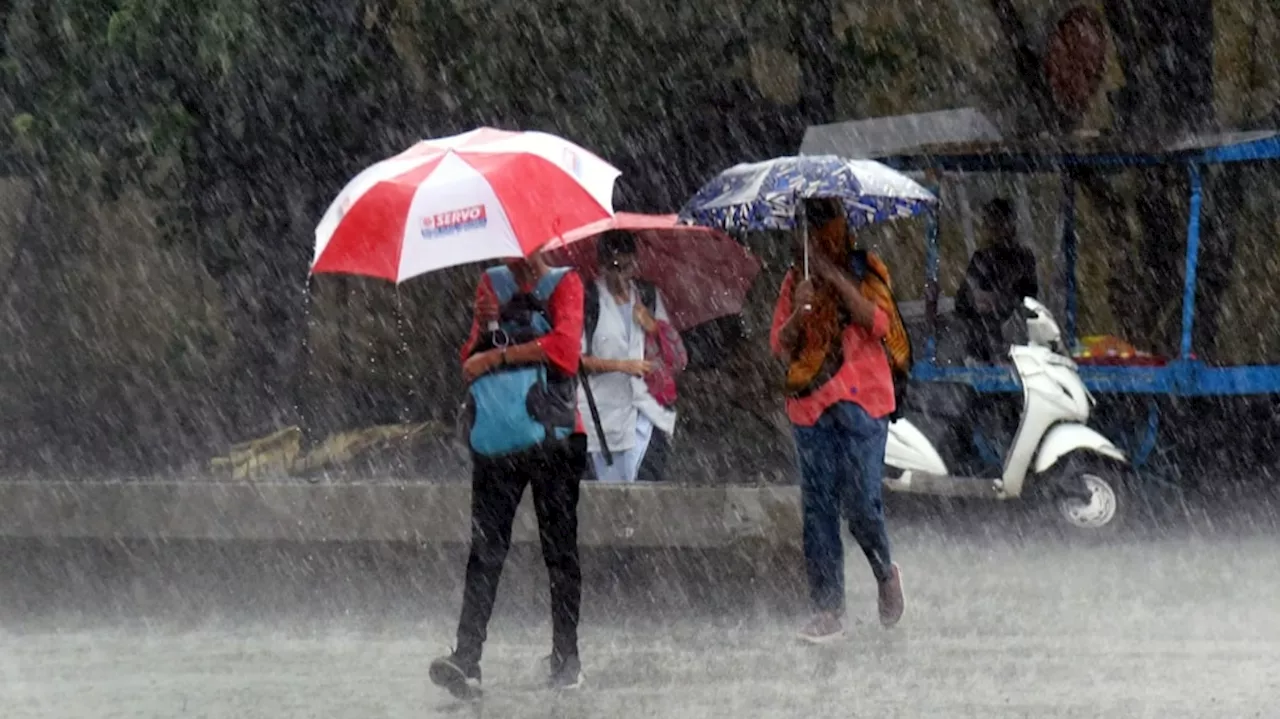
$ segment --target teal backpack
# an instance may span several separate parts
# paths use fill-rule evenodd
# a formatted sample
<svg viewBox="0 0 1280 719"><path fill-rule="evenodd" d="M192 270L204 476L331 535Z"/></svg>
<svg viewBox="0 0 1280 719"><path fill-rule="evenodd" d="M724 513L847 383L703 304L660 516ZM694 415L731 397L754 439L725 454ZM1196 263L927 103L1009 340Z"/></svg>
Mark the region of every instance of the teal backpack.
<svg viewBox="0 0 1280 719"><path fill-rule="evenodd" d="M577 376L564 374L546 364L500 367L476 379L469 388L466 410L470 420L469 443L471 450L478 455L493 458L519 453L542 445L567 439L575 429L577 405ZM500 306L498 328L483 330L473 353L530 342L549 333L552 327L546 308L547 302L569 269L555 267L542 277L532 292L522 293L512 273L505 266L486 270Z"/></svg>

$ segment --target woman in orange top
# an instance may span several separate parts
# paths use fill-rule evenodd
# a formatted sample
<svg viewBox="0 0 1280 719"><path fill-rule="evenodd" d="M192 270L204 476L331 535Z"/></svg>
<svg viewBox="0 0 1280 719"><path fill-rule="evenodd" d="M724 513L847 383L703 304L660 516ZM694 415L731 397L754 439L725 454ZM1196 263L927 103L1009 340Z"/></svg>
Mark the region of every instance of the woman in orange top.
<svg viewBox="0 0 1280 719"><path fill-rule="evenodd" d="M881 495L888 417L895 408L893 382L883 341L889 331L891 308L878 305L875 293L866 291L852 273L853 236L848 230L844 209L839 200L813 199L805 200L809 229L809 261L813 279L805 279L798 260L783 281L771 331L771 348L787 365L787 412L793 427L802 478L803 543L814 618L800 632L801 639L818 644L842 636L845 599L840 516L847 517L851 531L866 556L879 586L879 614L882 625L893 626L901 617L904 606L900 572L891 560ZM797 254L804 248L796 232Z"/></svg>

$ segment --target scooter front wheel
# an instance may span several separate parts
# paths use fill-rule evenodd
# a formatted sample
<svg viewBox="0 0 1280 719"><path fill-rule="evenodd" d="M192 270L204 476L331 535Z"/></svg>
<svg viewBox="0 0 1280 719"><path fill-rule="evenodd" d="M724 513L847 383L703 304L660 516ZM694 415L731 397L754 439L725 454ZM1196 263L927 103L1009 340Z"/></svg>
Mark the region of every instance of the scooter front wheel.
<svg viewBox="0 0 1280 719"><path fill-rule="evenodd" d="M1123 473L1110 463L1101 459L1074 458L1069 460L1049 478L1045 489L1050 511L1059 525L1080 534L1094 535L1111 534L1119 528L1128 511L1129 497Z"/></svg>

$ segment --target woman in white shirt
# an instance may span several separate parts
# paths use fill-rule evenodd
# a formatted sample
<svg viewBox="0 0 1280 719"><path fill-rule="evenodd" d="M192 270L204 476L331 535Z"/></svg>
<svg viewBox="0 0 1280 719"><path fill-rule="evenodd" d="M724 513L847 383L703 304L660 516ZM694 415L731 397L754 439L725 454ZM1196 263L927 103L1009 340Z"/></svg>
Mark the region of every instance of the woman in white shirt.
<svg viewBox="0 0 1280 719"><path fill-rule="evenodd" d="M582 359L604 430L604 439L613 457L612 467L606 461L594 423L588 423L588 449L599 481L635 482L648 455L660 461L658 446L665 446L675 428L676 412L654 397L646 378L662 372L667 383L673 382L670 375L681 370L683 366L669 368L646 359L646 341L680 345L666 348L682 357L685 353L678 334L671 327L663 299L655 287L637 280L636 243L634 236L624 231L611 231L602 235L597 249L602 276L587 288L585 302L596 307L584 306L585 322ZM583 417L590 416L584 392L579 391L579 403ZM646 467L646 475L655 475L659 468Z"/></svg>

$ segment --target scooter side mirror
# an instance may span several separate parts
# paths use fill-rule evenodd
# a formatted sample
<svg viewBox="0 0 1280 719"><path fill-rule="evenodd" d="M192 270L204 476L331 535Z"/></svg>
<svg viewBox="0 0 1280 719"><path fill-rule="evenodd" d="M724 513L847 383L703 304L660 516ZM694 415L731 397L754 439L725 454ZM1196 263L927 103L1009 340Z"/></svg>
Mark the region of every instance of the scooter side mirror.
<svg viewBox="0 0 1280 719"><path fill-rule="evenodd" d="M1023 320L1027 329L1028 339L1031 344L1049 348L1061 354L1061 332L1048 309L1032 298L1025 298L1023 302L1019 307L1019 315Z"/></svg>

